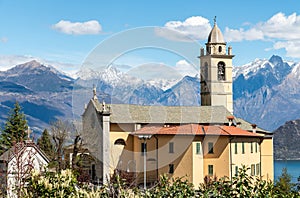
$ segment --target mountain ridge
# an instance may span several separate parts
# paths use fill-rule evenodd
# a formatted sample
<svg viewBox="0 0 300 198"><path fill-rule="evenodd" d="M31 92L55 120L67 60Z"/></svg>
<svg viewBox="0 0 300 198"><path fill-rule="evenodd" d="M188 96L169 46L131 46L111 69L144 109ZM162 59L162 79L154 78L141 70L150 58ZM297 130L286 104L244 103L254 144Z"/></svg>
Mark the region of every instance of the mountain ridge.
<svg viewBox="0 0 300 198"><path fill-rule="evenodd" d="M131 76L112 67L110 67L101 72L90 70L85 70L89 73L78 73L78 78L74 79L57 70L52 67L46 66L35 61L31 61L23 64L18 65L6 71L0 72L0 80L1 94L0 105L2 102L7 109L7 101L12 101L18 98L22 102L31 101L38 106L44 106L55 109L56 114L53 116L61 116L69 119L79 117L84 108L84 104L92 97L92 87L96 85L99 94L98 98L107 102L118 103L126 103L142 105L179 105L200 106L200 82L198 77L184 77L168 88ZM270 59L256 60L248 64L234 68L233 72L234 76L233 88L234 94L234 114L252 123L256 123L261 127L271 131L282 125L285 121L299 118L298 109L292 106L300 104L300 93L297 88L299 84L298 79L300 79L300 63L290 62L285 61L279 56L273 55ZM280 111L289 112L287 117L280 116ZM43 126L47 125L46 121L51 121L49 119L41 121Z"/></svg>
<svg viewBox="0 0 300 198"><path fill-rule="evenodd" d="M300 147L299 143L300 135L300 119L289 121L288 121L283 125L278 128L274 131L274 139L277 141L274 141L274 150L276 151L274 154L274 158L277 160L300 160L300 152L299 154Z"/></svg>
<svg viewBox="0 0 300 198"><path fill-rule="evenodd" d="M295 89L296 85L298 85L298 81L296 79L300 78L300 74L295 71L299 64L300 63L296 63L283 61L281 57L274 55L268 60L263 60L263 61L257 60L253 62L251 68L248 63L244 68L244 74L241 67L234 70L236 75L234 78L233 88L234 98L234 112L236 116L241 117L250 122L255 123L262 127L272 131L278 127L285 123L285 121L296 119L300 117L300 105L299 107L300 99L300 90ZM294 95L291 95L290 89L294 91ZM256 65L260 61L262 65Z"/></svg>

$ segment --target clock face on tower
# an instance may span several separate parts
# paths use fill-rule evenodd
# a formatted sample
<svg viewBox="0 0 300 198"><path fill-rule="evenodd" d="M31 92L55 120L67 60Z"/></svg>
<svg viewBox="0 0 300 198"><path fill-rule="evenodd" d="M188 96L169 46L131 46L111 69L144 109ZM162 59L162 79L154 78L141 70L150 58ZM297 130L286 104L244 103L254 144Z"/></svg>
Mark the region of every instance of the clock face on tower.
<svg viewBox="0 0 300 198"><path fill-rule="evenodd" d="M224 81L225 79L225 63L221 61L217 63L219 64L217 65L218 69L218 80L220 81Z"/></svg>

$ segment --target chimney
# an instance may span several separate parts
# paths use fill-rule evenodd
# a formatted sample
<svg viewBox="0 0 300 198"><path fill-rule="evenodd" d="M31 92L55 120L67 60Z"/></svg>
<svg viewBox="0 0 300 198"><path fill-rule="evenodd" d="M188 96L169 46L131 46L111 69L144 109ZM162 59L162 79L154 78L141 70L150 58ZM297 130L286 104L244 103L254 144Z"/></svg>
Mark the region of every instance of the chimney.
<svg viewBox="0 0 300 198"><path fill-rule="evenodd" d="M228 121L228 125L231 126L232 126L234 118L234 116L227 116Z"/></svg>
<svg viewBox="0 0 300 198"><path fill-rule="evenodd" d="M251 124L252 128L252 132L255 133L256 133L256 129L257 125L255 124Z"/></svg>
<svg viewBox="0 0 300 198"><path fill-rule="evenodd" d="M142 125L137 123L133 126L135 127L135 131L136 131L142 128L141 126Z"/></svg>

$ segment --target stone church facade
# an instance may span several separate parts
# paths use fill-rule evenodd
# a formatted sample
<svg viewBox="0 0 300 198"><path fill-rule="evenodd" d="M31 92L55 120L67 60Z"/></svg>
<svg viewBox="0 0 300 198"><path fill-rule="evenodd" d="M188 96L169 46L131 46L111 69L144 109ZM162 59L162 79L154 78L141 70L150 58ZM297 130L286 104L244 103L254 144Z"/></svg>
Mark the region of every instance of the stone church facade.
<svg viewBox="0 0 300 198"><path fill-rule="evenodd" d="M83 138L90 153L99 161L95 167L96 178L104 183L108 181L110 175L117 171L128 175L135 184L154 183L163 173L173 177L185 177L196 186L203 182L205 176L212 176L232 178L243 165L250 167L249 174L268 180L273 180L273 134L234 116L233 111L232 82L232 48L228 47L216 22L209 35L206 49L200 49L201 93L201 106L149 106L118 104L106 104L98 100L95 88L93 96L86 107L82 116L83 126Z"/></svg>

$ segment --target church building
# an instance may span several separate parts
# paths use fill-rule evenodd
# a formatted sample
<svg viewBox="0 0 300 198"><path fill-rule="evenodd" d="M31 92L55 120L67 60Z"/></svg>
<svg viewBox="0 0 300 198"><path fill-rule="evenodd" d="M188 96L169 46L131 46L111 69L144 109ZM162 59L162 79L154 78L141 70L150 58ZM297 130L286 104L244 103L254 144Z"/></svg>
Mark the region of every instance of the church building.
<svg viewBox="0 0 300 198"><path fill-rule="evenodd" d="M232 48L228 47L219 28L215 22L206 42L206 49L200 48L201 96L201 106L147 106L123 104L106 104L97 99L96 89L82 116L83 126L83 137L90 153L96 158L98 163L93 167L97 179L105 183L111 174L118 172L125 175L138 185L148 185L154 183L162 174L166 174L170 177L185 177L197 187L202 182L206 176L215 176L219 178L225 176L230 179L235 176L243 165L250 168L249 174L268 180L273 180L273 137L271 133L260 128L255 125L233 115L232 70Z"/></svg>

